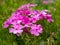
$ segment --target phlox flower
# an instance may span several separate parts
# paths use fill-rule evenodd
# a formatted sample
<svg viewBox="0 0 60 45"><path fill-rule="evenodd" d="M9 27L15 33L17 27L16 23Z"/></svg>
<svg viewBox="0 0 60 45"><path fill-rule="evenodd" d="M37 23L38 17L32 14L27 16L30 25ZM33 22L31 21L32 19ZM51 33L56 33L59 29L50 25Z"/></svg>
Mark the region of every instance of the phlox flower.
<svg viewBox="0 0 60 45"><path fill-rule="evenodd" d="M42 26L40 25L35 25L37 24L31 26L31 31L30 29L31 33L32 34L36 36L38 36L40 35L38 34L43 32Z"/></svg>
<svg viewBox="0 0 60 45"><path fill-rule="evenodd" d="M9 33L18 34L20 34L21 35L23 31L24 30L17 30L13 28L10 28L9 31Z"/></svg>
<svg viewBox="0 0 60 45"><path fill-rule="evenodd" d="M12 14L4 23L3 28L8 28L10 25L9 33L12 33L17 35L18 36L22 35L23 32L24 34L24 32L28 34L31 34L35 36L39 36L43 31L42 25L41 24L37 24L37 22L43 19L47 20L49 23L52 22L53 22L52 15L47 13L49 11L47 10L41 10L43 11L35 10L31 10L31 7L37 6L34 4L26 4L20 7L14 12Z"/></svg>

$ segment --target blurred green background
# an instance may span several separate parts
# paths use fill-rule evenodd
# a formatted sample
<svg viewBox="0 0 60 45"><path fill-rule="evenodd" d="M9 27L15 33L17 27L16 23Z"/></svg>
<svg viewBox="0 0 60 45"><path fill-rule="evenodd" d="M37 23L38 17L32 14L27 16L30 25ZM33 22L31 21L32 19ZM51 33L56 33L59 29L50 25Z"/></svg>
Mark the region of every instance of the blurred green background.
<svg viewBox="0 0 60 45"><path fill-rule="evenodd" d="M42 0L0 0L0 45L24 45L24 42L22 40L19 40L20 38L15 36L15 35L11 34L8 32L8 29L4 29L2 27L4 22L7 18L9 18L9 16L11 16L11 13L17 10L18 7L20 7L21 5L23 5L23 4L28 4L28 3L36 3L38 5L35 7L35 9L44 10L44 9L47 9L50 10L51 15L52 13L53 19L54 19L54 22L52 23L43 22L43 24L42 25L44 26L44 30L45 32L40 36L41 39L38 39L40 41L40 40L43 40L44 43L46 43L46 45L51 45L50 43L53 43L53 45L60 45L60 0L56 0L56 3L55 0L54 1L53 3L50 3L50 4L44 4L42 3ZM50 34L50 33L53 33L53 34ZM51 37L51 35L54 35ZM19 39L16 39L16 38L19 38ZM30 44L27 44L27 45L30 45ZM19 42L19 43L18 42ZM37 43L37 42L36 42ZM18 43L18 44L17 44ZM42 45L42 44L41 45Z"/></svg>

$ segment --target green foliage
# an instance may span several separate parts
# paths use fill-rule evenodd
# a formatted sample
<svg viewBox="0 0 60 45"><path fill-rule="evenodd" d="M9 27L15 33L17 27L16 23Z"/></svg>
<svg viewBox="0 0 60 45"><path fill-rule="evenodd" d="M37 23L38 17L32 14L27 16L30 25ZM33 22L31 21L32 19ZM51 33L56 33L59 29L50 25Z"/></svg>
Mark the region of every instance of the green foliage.
<svg viewBox="0 0 60 45"><path fill-rule="evenodd" d="M0 45L39 45L39 43L41 43L41 45L42 45L42 42L44 43L44 45L60 45L60 21L59 20L60 20L60 0L57 0L56 3L53 4L49 4L47 5L40 3L40 1L35 1L35 0L33 0L33 1L32 0L0 0ZM43 34L40 35L39 37L35 37L30 35L27 35L25 34L25 35L23 35L23 37L21 36L20 37L17 37L16 35L11 34L8 32L8 29L3 29L2 26L4 22L11 15L12 12L16 11L16 10L20 6L24 4L27 4L27 3L36 3L39 4L38 6L35 7L35 9L39 9L39 10L47 9L50 10L50 12L52 15L54 20L54 22L53 23L47 23L46 20L42 21L42 22L38 22L41 23L43 25L44 31ZM33 43L35 43L33 44ZM32 1L32 2L31 2ZM35 2L34 1L35 1Z"/></svg>

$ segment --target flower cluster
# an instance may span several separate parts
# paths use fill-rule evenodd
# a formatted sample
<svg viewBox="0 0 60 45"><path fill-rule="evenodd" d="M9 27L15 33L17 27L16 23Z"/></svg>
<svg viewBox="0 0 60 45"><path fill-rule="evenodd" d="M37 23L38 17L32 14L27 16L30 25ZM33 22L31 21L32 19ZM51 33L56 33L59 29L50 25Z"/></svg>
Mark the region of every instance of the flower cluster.
<svg viewBox="0 0 60 45"><path fill-rule="evenodd" d="M48 10L41 10L43 11L36 10L32 10L32 8L30 8L36 6L36 4L26 4L22 6L17 9L17 11L12 13L11 17L8 18L4 23L3 28L7 28L10 24L11 26L10 30L9 28L9 33L11 33L15 34L19 36L24 32L28 34L28 33L36 36L40 36L38 35L43 32L43 29L41 24L36 24L38 20L39 21L43 19L46 19L49 23L52 22L53 22L52 16L46 12L48 12Z"/></svg>

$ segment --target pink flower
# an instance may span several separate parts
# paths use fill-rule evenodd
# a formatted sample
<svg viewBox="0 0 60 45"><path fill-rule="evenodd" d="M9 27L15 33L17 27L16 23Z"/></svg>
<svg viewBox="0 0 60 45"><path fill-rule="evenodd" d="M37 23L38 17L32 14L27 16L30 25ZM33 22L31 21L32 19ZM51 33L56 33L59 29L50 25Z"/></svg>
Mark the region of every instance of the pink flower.
<svg viewBox="0 0 60 45"><path fill-rule="evenodd" d="M50 11L47 10L42 10L40 13L40 17L39 15L40 19L41 19L45 18L49 23L52 22L54 22L53 18L52 20L52 16L53 15L46 13Z"/></svg>
<svg viewBox="0 0 60 45"><path fill-rule="evenodd" d="M49 14L48 13L45 17L46 20L50 23L50 22L54 22L54 20L53 20L51 15Z"/></svg>
<svg viewBox="0 0 60 45"><path fill-rule="evenodd" d="M18 10L25 9L31 7L37 6L37 4L26 4L18 8Z"/></svg>
<svg viewBox="0 0 60 45"><path fill-rule="evenodd" d="M10 24L10 20L8 18L4 23L4 24L3 28L7 28Z"/></svg>
<svg viewBox="0 0 60 45"><path fill-rule="evenodd" d="M35 25L37 24L31 26L31 31L30 29L31 34L36 35L34 36L39 36L39 33L42 33L43 30L41 25Z"/></svg>
<svg viewBox="0 0 60 45"><path fill-rule="evenodd" d="M44 0L43 3L44 4L48 4L50 3L46 0Z"/></svg>
<svg viewBox="0 0 60 45"><path fill-rule="evenodd" d="M9 31L9 33L18 34L22 34L23 30L17 30L13 28L10 28Z"/></svg>
<svg viewBox="0 0 60 45"><path fill-rule="evenodd" d="M31 34L36 35L34 36L39 36L39 32L38 34L37 30L31 30Z"/></svg>
<svg viewBox="0 0 60 45"><path fill-rule="evenodd" d="M53 22L52 15L51 15L47 13L49 11L47 10L41 10L43 11L35 10L31 10L31 7L37 6L34 4L26 4L22 6L17 9L17 11L12 13L11 17L8 18L4 23L3 28L7 28L10 24L11 26L10 27L12 28L9 29L9 33L12 33L17 35L18 36L22 35L22 32L24 32L28 34L29 33L30 35L30 33L35 36L39 36L41 32L42 34L43 30L43 29L41 25L39 23L37 26L37 22L43 19L46 19L49 23L52 22Z"/></svg>
<svg viewBox="0 0 60 45"><path fill-rule="evenodd" d="M10 26L17 30L19 30L25 27L19 24L17 24L15 25Z"/></svg>
<svg viewBox="0 0 60 45"><path fill-rule="evenodd" d="M23 15L22 24L26 24L29 23L29 18L24 16Z"/></svg>

